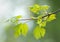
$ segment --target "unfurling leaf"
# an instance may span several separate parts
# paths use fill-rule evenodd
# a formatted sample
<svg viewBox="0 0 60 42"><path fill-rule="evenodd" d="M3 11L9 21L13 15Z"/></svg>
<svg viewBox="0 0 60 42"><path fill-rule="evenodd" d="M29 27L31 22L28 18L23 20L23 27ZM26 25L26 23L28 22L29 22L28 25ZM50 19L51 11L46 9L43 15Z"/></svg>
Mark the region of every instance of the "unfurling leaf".
<svg viewBox="0 0 60 42"><path fill-rule="evenodd" d="M49 8L49 6L47 5L41 5L35 4L34 6L30 7L30 11L36 14L39 14L40 13L45 14L46 12ZM44 13L42 13L42 12L43 12Z"/></svg>
<svg viewBox="0 0 60 42"><path fill-rule="evenodd" d="M18 38L21 34L21 29L19 27L20 24L19 24L15 26L14 30L15 30L14 34L15 38Z"/></svg>
<svg viewBox="0 0 60 42"><path fill-rule="evenodd" d="M18 20L23 16L19 15L17 16L13 17L9 20L13 23L16 24L18 24Z"/></svg>
<svg viewBox="0 0 60 42"><path fill-rule="evenodd" d="M34 36L37 40L41 38L40 29L38 26L34 29L33 34Z"/></svg>
<svg viewBox="0 0 60 42"><path fill-rule="evenodd" d="M25 23L22 23L18 24L18 25L15 29L15 35L14 33L15 37L17 37L21 35L26 36L28 32L28 25Z"/></svg>
<svg viewBox="0 0 60 42"><path fill-rule="evenodd" d="M37 40L42 38L43 37L44 37L46 31L45 30L45 29L38 26L37 25L33 32L34 37L37 39Z"/></svg>
<svg viewBox="0 0 60 42"><path fill-rule="evenodd" d="M19 26L19 27L21 30L22 35L25 36L27 35L28 29L28 25L25 23L22 24L22 22Z"/></svg>
<svg viewBox="0 0 60 42"><path fill-rule="evenodd" d="M48 10L49 8L49 6L47 5L42 5L41 8L41 10Z"/></svg>
<svg viewBox="0 0 60 42"><path fill-rule="evenodd" d="M41 27L45 27L46 25L46 21L42 22L38 25Z"/></svg>
<svg viewBox="0 0 60 42"><path fill-rule="evenodd" d="M44 28L40 28L40 32L42 37L46 36L45 35L46 30Z"/></svg>
<svg viewBox="0 0 60 42"><path fill-rule="evenodd" d="M40 10L40 6L37 4L36 4L32 7L30 7L30 11L36 14L38 14Z"/></svg>
<svg viewBox="0 0 60 42"><path fill-rule="evenodd" d="M38 24L40 24L42 21L42 17L40 16L36 17L38 18L37 23Z"/></svg>
<svg viewBox="0 0 60 42"><path fill-rule="evenodd" d="M25 36L27 35L28 31L28 26L25 22L23 25L22 31L22 35Z"/></svg>
<svg viewBox="0 0 60 42"><path fill-rule="evenodd" d="M47 18L42 19L41 17L38 17L37 24L41 27L45 27L46 25L46 20Z"/></svg>
<svg viewBox="0 0 60 42"><path fill-rule="evenodd" d="M16 34L14 34L16 38L20 36L21 34L21 30L19 29L14 33Z"/></svg>
<svg viewBox="0 0 60 42"><path fill-rule="evenodd" d="M42 21L42 19L38 19L37 22L37 24L40 24Z"/></svg>
<svg viewBox="0 0 60 42"><path fill-rule="evenodd" d="M55 19L56 19L56 14L52 14L48 17L47 21L51 21Z"/></svg>

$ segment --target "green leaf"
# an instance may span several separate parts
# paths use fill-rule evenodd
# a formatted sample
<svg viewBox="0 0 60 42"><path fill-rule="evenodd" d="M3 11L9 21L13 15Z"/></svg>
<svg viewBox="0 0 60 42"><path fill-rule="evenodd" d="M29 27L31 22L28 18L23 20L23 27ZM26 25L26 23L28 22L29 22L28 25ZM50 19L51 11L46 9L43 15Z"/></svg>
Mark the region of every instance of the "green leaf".
<svg viewBox="0 0 60 42"><path fill-rule="evenodd" d="M37 4L33 5L31 8L30 6L30 11L36 14L41 14L39 13L45 14L46 12L49 8L49 6L47 5L40 5Z"/></svg>
<svg viewBox="0 0 60 42"><path fill-rule="evenodd" d="M37 24L41 27L45 27L46 25L46 21L47 23L46 19L48 18L44 17L46 18L41 18L41 16L38 16Z"/></svg>
<svg viewBox="0 0 60 42"><path fill-rule="evenodd" d="M25 23L22 24L22 22L19 26L19 27L21 30L22 35L25 36L27 35L28 31L28 25Z"/></svg>
<svg viewBox="0 0 60 42"><path fill-rule="evenodd" d="M52 14L48 17L47 21L49 21L49 22L56 19L56 14Z"/></svg>
<svg viewBox="0 0 60 42"><path fill-rule="evenodd" d="M42 17L40 16L36 17L39 18L37 20L37 24L40 24L42 21Z"/></svg>
<svg viewBox="0 0 60 42"><path fill-rule="evenodd" d="M15 17L17 18L18 19L19 19L23 16L19 15Z"/></svg>
<svg viewBox="0 0 60 42"><path fill-rule="evenodd" d="M37 38L37 40L41 38L40 29L37 25L33 32L33 36L34 36L36 40Z"/></svg>
<svg viewBox="0 0 60 42"><path fill-rule="evenodd" d="M41 8L41 10L48 10L49 8L49 6L47 5L42 5Z"/></svg>
<svg viewBox="0 0 60 42"><path fill-rule="evenodd" d="M39 14L40 8L41 7L37 4L33 5L35 6L30 7L30 11L36 14Z"/></svg>
<svg viewBox="0 0 60 42"><path fill-rule="evenodd" d="M39 26L41 27L45 27L46 25L46 21L44 21L40 23Z"/></svg>
<svg viewBox="0 0 60 42"><path fill-rule="evenodd" d="M37 25L33 32L34 37L37 39L37 40L42 38L43 37L44 37L46 30L45 29L38 26Z"/></svg>
<svg viewBox="0 0 60 42"><path fill-rule="evenodd" d="M19 27L20 24L19 24L15 26L14 29L15 32L14 33L15 38L18 38L21 34L21 29Z"/></svg>
<svg viewBox="0 0 60 42"><path fill-rule="evenodd" d="M18 24L15 28L15 33L14 34L16 38L20 36L21 35L26 36L28 32L28 25L25 23L22 23Z"/></svg>
<svg viewBox="0 0 60 42"><path fill-rule="evenodd" d="M28 26L25 22L23 25L22 31L22 35L25 36L27 35L28 31Z"/></svg>
<svg viewBox="0 0 60 42"><path fill-rule="evenodd" d="M46 30L44 28L40 28L40 32L42 37L46 36L45 35Z"/></svg>
<svg viewBox="0 0 60 42"><path fill-rule="evenodd" d="M9 20L13 23L16 24L18 24L18 20L23 16L19 15L17 16L13 17Z"/></svg>
<svg viewBox="0 0 60 42"><path fill-rule="evenodd" d="M15 31L17 32L14 33L15 38L19 37L21 34L21 30L19 29Z"/></svg>
<svg viewBox="0 0 60 42"><path fill-rule="evenodd" d="M42 21L42 19L38 19L37 22L37 24L40 24Z"/></svg>

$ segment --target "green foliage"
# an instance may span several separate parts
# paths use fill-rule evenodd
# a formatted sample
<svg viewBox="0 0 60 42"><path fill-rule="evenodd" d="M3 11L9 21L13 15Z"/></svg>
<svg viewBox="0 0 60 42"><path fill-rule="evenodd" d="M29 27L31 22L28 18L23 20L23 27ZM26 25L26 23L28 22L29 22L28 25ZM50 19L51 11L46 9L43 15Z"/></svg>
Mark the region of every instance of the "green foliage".
<svg viewBox="0 0 60 42"><path fill-rule="evenodd" d="M42 5L41 8L41 10L48 10L49 8L49 6L47 5Z"/></svg>
<svg viewBox="0 0 60 42"><path fill-rule="evenodd" d="M41 39L41 37L44 37L46 30L45 29L38 26L37 25L33 32L34 37L38 40L39 39Z"/></svg>
<svg viewBox="0 0 60 42"><path fill-rule="evenodd" d="M15 34L14 32L15 37L19 37L21 35L26 36L28 32L28 25L25 23L22 23L18 24L15 28Z"/></svg>
<svg viewBox="0 0 60 42"><path fill-rule="evenodd" d="M36 15L38 16L34 17L33 16L30 18L36 22L37 26L34 28L33 33L34 38L38 40L39 39L40 39L45 36L46 30L45 29L47 22L49 22L57 18L55 16L57 15L55 14L49 14L49 15L46 13L49 8L49 6L47 5L40 5L36 4L34 5L29 8L31 12L33 12L34 15ZM17 15L19 16L12 17L10 20L11 23L16 24L15 28L14 26L14 35L16 38L22 35L25 36L27 35L28 31L28 25L25 23L19 23L19 19L23 16ZM40 14L38 15L36 14ZM29 18L28 20L30 20ZM46 16L47 15L49 16ZM44 18L44 16L45 16L45 17ZM34 19L35 19L36 20L34 20Z"/></svg>
<svg viewBox="0 0 60 42"><path fill-rule="evenodd" d="M33 16L33 19L37 18L36 23L39 25L35 27L37 28L34 29L34 33L33 33L35 38L37 39L41 39L39 38L44 37L45 33L46 30L44 29L46 26L47 22L49 22L57 18L55 16L57 15L55 14L51 14L47 16L44 15L47 15L47 11L49 8L49 6L47 5L41 5L35 4L34 6L30 7L30 11L34 13L35 15L40 14L34 18ZM41 17L46 16L43 18Z"/></svg>
<svg viewBox="0 0 60 42"><path fill-rule="evenodd" d="M52 14L48 17L47 21L51 21L56 19L56 14Z"/></svg>
<svg viewBox="0 0 60 42"><path fill-rule="evenodd" d="M30 11L34 13L35 14L40 14L40 12L43 14L48 10L49 6L45 5L41 5L35 4L35 5L30 7ZM42 13L42 11L43 11L43 12Z"/></svg>
<svg viewBox="0 0 60 42"><path fill-rule="evenodd" d="M40 10L40 6L36 4L32 7L30 7L30 11L34 13L38 14L38 13Z"/></svg>
<svg viewBox="0 0 60 42"><path fill-rule="evenodd" d="M9 20L13 23L16 24L17 24L19 20L22 16L20 15L13 17Z"/></svg>

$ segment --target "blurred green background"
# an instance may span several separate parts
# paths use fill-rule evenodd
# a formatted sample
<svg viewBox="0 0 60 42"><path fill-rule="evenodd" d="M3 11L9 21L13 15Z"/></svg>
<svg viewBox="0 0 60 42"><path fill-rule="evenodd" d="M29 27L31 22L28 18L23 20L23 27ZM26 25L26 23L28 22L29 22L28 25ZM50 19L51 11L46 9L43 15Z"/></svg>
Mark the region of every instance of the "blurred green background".
<svg viewBox="0 0 60 42"><path fill-rule="evenodd" d="M34 39L34 37L33 38L32 31L33 31L32 28L34 27L34 22L32 21L28 23L30 28L32 29L29 31L29 33L28 33L27 37L23 37L24 36L20 37L18 39L16 39L13 37L13 34L10 34L13 33L13 31L11 27L7 32L4 32L4 34L2 34L2 36L0 36L0 42L60 42L60 12L59 13L57 13L57 15L56 15L57 18L56 18L57 19L47 24L47 26L46 26L46 34L44 38L38 40ZM40 4L40 5L49 5L50 6L49 12L53 12L57 10L60 9L60 0L6 0L6 2L8 2L7 4L9 3L9 6L11 4L11 7L7 9L10 9L11 8L12 11L9 11L7 10L6 12L8 11L8 13L5 13L5 16L8 16L8 18L9 18L15 15L16 13L17 15L21 13L19 11L21 11L22 10L21 14L23 14L23 17L29 18L29 15L28 14L31 14L28 12L28 7L34 4ZM16 8L19 8L15 11ZM2 18L4 14L2 15ZM9 14L9 15L6 15L6 14ZM24 16L24 14L27 14ZM0 32L3 33L1 31ZM26 9L24 10L24 9ZM13 13L13 12L15 12ZM10 14L10 13L12 13ZM27 17L26 16L27 15ZM0 24L1 25L1 23ZM2 28L0 27L0 28ZM1 0L0 0L1 1ZM4 0L3 1L4 1ZM10 2L10 3L9 2ZM0 5L1 6L1 5ZM19 7L20 7L20 8ZM23 7L23 8L22 7ZM1 9L1 8L0 8ZM22 8L22 9L21 8ZM27 12L28 12L28 13ZM1 14L1 13L0 13ZM0 29L1 30L1 29ZM7 34L6 34L7 33ZM1 35L1 34L0 35Z"/></svg>

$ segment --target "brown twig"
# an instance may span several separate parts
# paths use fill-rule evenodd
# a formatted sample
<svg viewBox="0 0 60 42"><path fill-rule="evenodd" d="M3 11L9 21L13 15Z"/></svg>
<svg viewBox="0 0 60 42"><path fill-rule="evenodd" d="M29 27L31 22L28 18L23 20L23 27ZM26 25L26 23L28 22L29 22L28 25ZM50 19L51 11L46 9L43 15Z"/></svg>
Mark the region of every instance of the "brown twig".
<svg viewBox="0 0 60 42"><path fill-rule="evenodd" d="M60 12L60 9L56 10L55 12L49 13L46 15L41 18L43 18L47 16L50 16L51 14L55 14L59 12ZM27 18L29 19L20 19L20 21L27 20L37 20L37 18L33 19L31 18Z"/></svg>
<svg viewBox="0 0 60 42"><path fill-rule="evenodd" d="M51 13L46 13L48 14L42 17L43 18L47 16L50 16L51 14L55 14L59 12L60 12L60 9L57 10ZM25 18L27 19L23 18L25 19L21 19L18 21L22 21L31 20L37 20L37 18L32 19L34 18ZM5 21L8 22L10 20Z"/></svg>
<svg viewBox="0 0 60 42"><path fill-rule="evenodd" d="M51 13L49 13L46 15L41 18L43 18L47 16L50 16L51 14L55 14L59 12L60 12L60 9L57 10Z"/></svg>

